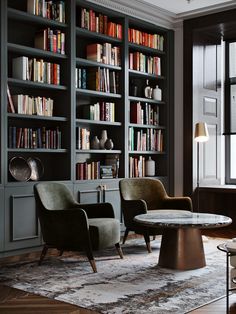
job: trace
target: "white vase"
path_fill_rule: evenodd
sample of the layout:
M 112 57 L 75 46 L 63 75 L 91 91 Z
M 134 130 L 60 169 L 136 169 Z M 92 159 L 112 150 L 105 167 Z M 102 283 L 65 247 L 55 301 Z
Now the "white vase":
M 160 101 L 162 100 L 162 91 L 158 86 L 158 84 L 155 88 L 154 90 L 153 88 L 153 99 Z
M 150 159 L 146 160 L 145 165 L 145 175 L 149 177 L 150 176 L 155 176 L 155 161 L 151 159 L 151 157 L 148 158 Z
M 105 147 L 105 142 L 106 142 L 108 137 L 107 136 L 107 130 L 102 130 L 100 141 L 99 143 L 100 149 L 104 149 Z

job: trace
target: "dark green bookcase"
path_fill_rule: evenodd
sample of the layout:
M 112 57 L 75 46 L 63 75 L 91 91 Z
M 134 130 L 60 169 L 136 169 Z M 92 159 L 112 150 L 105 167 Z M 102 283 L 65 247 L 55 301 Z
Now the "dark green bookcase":
M 1 126 L 1 173 L 0 196 L 2 206 L 0 212 L 0 257 L 11 255 L 35 249 L 42 244 L 40 230 L 35 209 L 33 190 L 34 181 L 16 181 L 9 172 L 9 161 L 14 157 L 22 157 L 26 159 L 30 157 L 40 158 L 44 167 L 43 181 L 59 181 L 65 183 L 71 190 L 79 202 L 111 202 L 114 206 L 116 217 L 122 222 L 118 184 L 120 179 L 124 177 L 129 177 L 129 163 L 130 157 L 139 156 L 152 157 L 156 164 L 156 176 L 162 180 L 169 192 L 173 193 L 173 32 L 127 15 L 87 1 L 79 0 L 65 1 L 65 23 L 59 22 L 27 13 L 27 0 L 2 0 L 0 8 L 1 60 Z M 12 76 L 12 59 L 20 56 L 42 59 L 46 62 L 56 63 L 60 64 L 60 85 L 54 85 L 17 79 Z M 27 128 L 61 128 L 62 145 L 61 149 L 25 148 L 9 148 L 9 129 L 13 126 Z M 32 115 L 26 115 L 8 112 L 7 84 L 12 95 L 17 94 L 25 94 L 33 96 L 49 97 L 54 100 L 54 112 L 52 117 Z M 119 80 L 116 93 L 111 90 L 107 92 L 88 88 L 76 88 L 75 72 L 77 67 L 89 71 L 100 68 L 110 72 L 114 71 Z M 146 132 L 147 128 L 156 129 L 162 129 L 164 136 L 164 148 L 162 152 L 148 151 L 129 151 L 128 146 L 129 127 Z M 81 162 L 100 161 L 102 166 L 112 159 L 119 159 L 119 170 L 118 177 L 112 179 L 78 180 L 76 174 L 76 163 Z M 116 38 L 103 33 L 91 31 L 81 27 L 81 8 L 107 17 L 110 22 L 121 25 L 122 29 L 122 38 Z M 65 33 L 65 55 L 34 48 L 35 32 L 46 28 L 59 29 Z M 160 125 L 156 126 L 130 123 L 130 107 L 133 101 L 159 105 Z M 109 43 L 113 46 L 119 47 L 121 64 L 117 66 L 87 60 L 86 53 L 87 45 L 95 43 L 100 44 Z M 129 69 L 129 51 L 138 51 L 150 56 L 160 56 L 162 65 L 162 72 L 159 76 Z M 108 137 L 112 139 L 114 146 L 112 150 L 98 149 L 77 149 L 77 127 L 89 129 L 90 135 L 90 141 L 95 136 L 100 137 L 102 130 L 107 130 Z M 81 106 L 87 106 L 99 102 L 115 102 L 115 121 L 95 121 L 81 115 Z M 164 38 L 164 47 L 163 51 L 128 42 L 128 27 L 142 31 L 161 34 Z M 136 81 L 138 85 L 142 90 L 147 78 L 153 87 L 158 84 L 162 89 L 163 99 L 160 103 L 152 99 L 148 100 L 141 95 L 133 96 L 130 91 L 131 82 Z

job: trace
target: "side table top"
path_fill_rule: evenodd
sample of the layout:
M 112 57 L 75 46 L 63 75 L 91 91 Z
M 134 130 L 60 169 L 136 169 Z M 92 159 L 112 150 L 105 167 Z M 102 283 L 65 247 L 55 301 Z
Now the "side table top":
M 228 225 L 232 223 L 232 219 L 229 217 L 221 215 L 204 213 L 199 213 L 188 211 L 183 210 L 167 209 L 162 209 L 158 210 L 149 211 L 147 214 L 143 214 L 135 216 L 134 220 L 142 225 L 151 227 L 151 226 L 155 227 L 160 226 L 160 227 L 177 228 L 181 227 L 186 228 L 190 227 L 199 228 L 208 228 L 223 227 Z

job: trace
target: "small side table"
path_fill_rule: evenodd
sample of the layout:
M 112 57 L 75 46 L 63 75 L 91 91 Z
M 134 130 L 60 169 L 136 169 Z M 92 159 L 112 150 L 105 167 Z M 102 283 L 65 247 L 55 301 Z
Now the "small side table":
M 236 256 L 236 252 L 234 252 L 227 248 L 226 243 L 223 243 L 219 245 L 218 244 L 217 248 L 225 253 L 226 253 L 226 313 L 229 314 L 229 292 L 235 290 L 236 290 L 236 288 L 230 288 L 229 283 L 230 283 L 229 278 L 229 260 L 231 256 Z M 233 278 L 232 281 L 233 282 L 236 283 L 236 282 L 235 282 L 236 278 Z

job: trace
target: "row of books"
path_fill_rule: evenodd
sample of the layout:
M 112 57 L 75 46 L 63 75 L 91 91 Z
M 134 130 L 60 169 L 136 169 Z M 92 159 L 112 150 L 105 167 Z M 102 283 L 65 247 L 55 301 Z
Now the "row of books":
M 149 125 L 159 125 L 159 106 L 156 104 L 145 103 L 137 102 L 131 102 L 130 105 L 130 121 L 131 123 Z
M 61 132 L 58 127 L 55 129 L 46 129 L 46 127 L 36 128 L 24 128 L 20 127 L 10 126 L 8 134 L 8 147 L 13 148 L 38 149 L 42 148 L 47 149 L 61 149 Z
M 113 48 L 110 43 L 106 43 L 100 44 L 97 43 L 93 44 L 87 45 L 86 49 L 87 55 L 87 59 L 90 60 L 116 66 L 120 66 L 121 64 L 121 60 L 120 47 L 114 46 Z
M 93 161 L 91 162 L 80 162 L 76 163 L 76 179 L 79 180 L 90 180 L 99 179 L 100 177 L 100 161 Z
M 152 151 L 163 152 L 163 133 L 161 129 L 155 129 L 137 130 L 136 128 L 130 127 L 129 126 L 129 130 L 128 149 L 131 151 Z
M 146 160 L 144 156 L 133 156 L 135 157 L 130 156 L 129 159 L 129 176 L 130 178 L 135 177 L 145 177 L 146 175 L 146 170 L 145 172 L 146 167 L 145 162 L 146 164 Z
M 145 32 L 137 30 L 138 29 L 129 28 L 128 31 L 128 38 L 129 42 L 137 44 L 142 45 L 162 51 L 164 50 L 164 36 L 157 34 L 152 34 Z
M 12 59 L 12 74 L 13 78 L 25 80 L 28 80 L 36 82 L 59 85 L 60 83 L 60 65 L 55 63 L 45 62 L 43 59 L 29 58 L 25 56 L 21 56 Z
M 129 53 L 129 69 L 148 73 L 150 74 L 161 75 L 161 58 L 157 56 L 151 57 L 153 56 L 147 56 L 142 53 L 138 52 L 131 52 L 133 53 Z
M 109 93 L 118 93 L 119 87 L 119 74 L 115 71 L 113 71 L 107 68 L 103 68 L 97 67 L 99 68 L 91 68 L 87 69 L 87 80 L 88 88 L 92 90 Z
M 65 55 L 65 33 L 60 30 L 53 30 L 49 28 L 38 31 L 35 35 L 35 40 L 34 38 L 35 44 L 35 48 L 41 49 L 47 51 L 53 52 Z
M 99 33 L 107 35 L 113 37 L 121 39 L 122 37 L 122 25 L 117 23 L 115 23 L 109 20 L 107 16 L 100 13 L 98 13 L 91 9 L 81 8 L 81 27 L 90 31 Z
M 83 105 L 79 106 L 79 110 L 80 116 L 84 119 L 94 120 L 98 121 L 102 121 L 115 122 L 115 103 L 113 102 L 107 102 L 101 101 L 94 104 L 88 105 Z
M 90 149 L 90 130 L 85 128 L 77 127 L 76 128 L 76 148 L 79 149 L 84 149 L 82 150 Z
M 28 95 L 19 94 L 17 95 L 12 95 L 12 106 L 8 105 L 8 112 L 22 114 L 31 115 L 48 116 L 52 116 L 53 114 L 53 99 L 44 97 L 36 96 L 38 97 L 32 97 Z
M 35 15 L 44 17 L 50 19 L 60 22 L 65 23 L 65 2 L 63 1 L 40 0 L 27 0 L 27 12 Z

